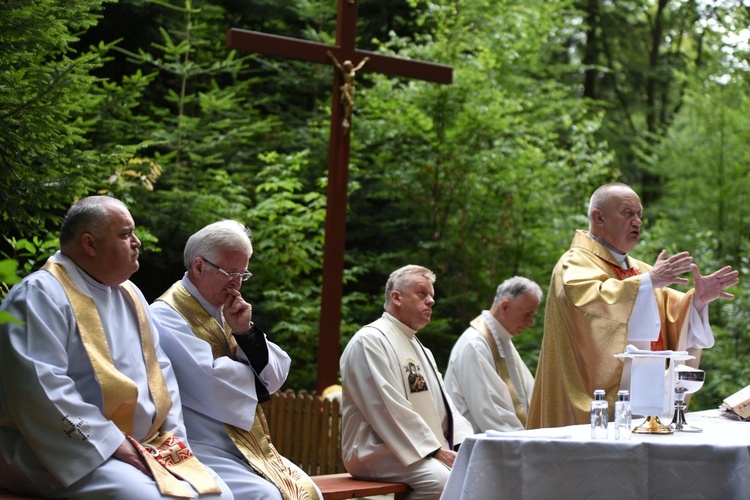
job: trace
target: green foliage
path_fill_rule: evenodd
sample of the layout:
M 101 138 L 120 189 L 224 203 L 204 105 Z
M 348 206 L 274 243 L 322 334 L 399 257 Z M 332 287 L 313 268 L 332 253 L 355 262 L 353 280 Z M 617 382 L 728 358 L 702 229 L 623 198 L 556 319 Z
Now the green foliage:
M 246 221 L 247 209 L 253 205 L 257 153 L 264 150 L 262 136 L 271 132 L 277 121 L 274 117 L 260 117 L 249 100 L 252 78 L 243 79 L 239 76 L 248 60 L 224 48 L 224 9 L 209 2 L 187 0 L 182 2 L 139 2 L 130 7 L 136 11 L 143 9 L 163 23 L 152 32 L 156 37 L 136 40 L 126 37 L 119 43 L 101 45 L 109 64 L 121 65 L 123 55 L 134 70 L 130 75 L 122 75 L 120 82 L 109 80 L 99 91 L 103 105 L 101 123 L 91 138 L 118 161 L 109 177 L 107 188 L 110 193 L 126 200 L 137 223 L 147 229 L 151 245 L 144 244 L 141 272 L 133 277 L 149 298 L 156 298 L 179 274 L 182 262 L 182 251 L 188 236 L 207 224 L 223 218 L 238 218 L 252 227 L 252 221 Z M 128 149 L 112 144 L 114 137 L 118 143 L 136 144 Z
M 436 315 L 422 334 L 443 367 L 455 339 L 471 318 L 489 306 L 497 283 L 515 274 L 527 275 L 546 288 L 554 262 L 569 245 L 574 228 L 586 227 L 585 206 L 594 187 L 612 180 L 632 181 L 644 196 L 647 226 L 636 256 L 651 262 L 661 248 L 690 251 L 705 273 L 729 263 L 748 273 L 747 174 L 747 50 L 728 41 L 747 26 L 747 11 L 737 2 L 640 1 L 600 2 L 521 0 L 371 0 L 359 2 L 358 48 L 452 65 L 455 82 L 446 86 L 358 71 L 353 121 L 341 344 L 362 325 L 380 316 L 384 283 L 390 271 L 407 263 L 423 264 L 438 272 Z M 253 279 L 243 286 L 261 326 L 293 356 L 289 387 L 313 388 L 317 361 L 317 349 L 332 67 L 226 50 L 224 33 L 229 25 L 331 44 L 335 40 L 336 2 L 245 0 L 16 1 L 0 3 L 0 193 L 2 249 L 28 272 L 47 255 L 65 209 L 77 198 L 97 191 L 123 199 L 132 210 L 143 247 L 141 270 L 132 277 L 150 300 L 157 297 L 182 274 L 182 250 L 190 233 L 221 218 L 238 219 L 254 230 Z M 717 345 L 703 354 L 708 380 L 691 405 L 711 406 L 748 380 L 744 364 L 749 295 L 743 282 L 735 289 L 736 299 L 710 305 Z M 531 368 L 536 364 L 542 329 L 542 311 L 537 324 L 516 341 Z
M 0 124 L 0 234 L 22 236 L 58 228 L 61 211 L 66 209 L 74 198 L 89 191 L 93 181 L 102 177 L 99 159 L 92 147 L 84 139 L 85 132 L 95 124 L 84 119 L 99 103 L 90 91 L 98 80 L 90 72 L 102 63 L 96 52 L 78 52 L 73 47 L 80 34 L 97 22 L 99 9 L 106 0 L 85 0 L 73 2 L 58 0 L 19 0 L 0 3 Z
M 451 64 L 454 68 L 454 82 L 450 87 L 373 77 L 373 86 L 358 90 L 354 131 L 356 154 L 353 177 L 362 187 L 352 198 L 352 240 L 367 242 L 367 235 L 359 233 L 358 228 L 380 227 L 378 246 L 358 245 L 352 249 L 353 259 L 381 278 L 368 290 L 377 298 L 390 271 L 410 262 L 426 265 L 438 273 L 436 316 L 423 335 L 443 364 L 454 340 L 472 317 L 490 306 L 496 285 L 504 279 L 521 273 L 546 286 L 551 264 L 569 243 L 574 226 L 569 219 L 592 188 L 608 175 L 607 166 L 611 159 L 605 145 L 593 139 L 600 120 L 578 96 L 576 86 L 564 83 L 574 66 L 550 65 L 554 28 L 568 12 L 566 3 L 547 4 L 509 1 L 497 2 L 441 2 L 425 2 L 425 25 L 432 25 L 438 36 L 414 46 L 410 41 L 393 36 L 384 47 L 402 55 Z M 546 244 L 550 221 L 565 221 L 564 241 Z M 380 301 L 373 298 L 373 305 L 359 316 L 372 318 Z M 525 335 L 533 345 L 540 338 L 541 330 Z
M 254 252 L 252 262 L 254 277 L 245 287 L 247 295 L 254 300 L 254 317 L 274 341 L 282 345 L 292 358 L 294 368 L 287 381 L 288 387 L 314 389 L 314 375 L 317 362 L 316 350 L 320 309 L 320 292 L 323 251 L 323 224 L 325 217 L 325 196 L 317 192 L 305 193 L 298 176 L 307 161 L 307 152 L 284 156 L 270 152 L 260 157 L 264 165 L 256 178 L 257 204 L 247 212 L 247 220 L 253 223 Z
M 691 409 L 717 407 L 724 398 L 750 383 L 750 374 L 746 365 L 750 340 L 746 327 L 750 309 L 750 285 L 745 278 L 750 270 L 747 199 L 750 195 L 750 177 L 747 166 L 750 160 L 745 146 L 750 106 L 746 82 L 731 76 L 718 81 L 709 77 L 702 80 L 696 79 L 686 92 L 685 105 L 669 134 L 657 150 L 657 160 L 648 167 L 666 180 L 665 196 L 653 207 L 658 219 L 651 233 L 655 242 L 670 242 L 669 252 L 689 251 L 703 274 L 709 274 L 728 264 L 739 270 L 741 282 L 731 290 L 735 297 L 734 301 L 720 300 L 710 305 L 711 322 L 716 338 L 716 345 L 711 349 L 704 350 L 701 365 L 707 372 L 706 385 L 694 396 Z M 660 248 L 649 235 L 650 252 L 654 257 Z
M 58 246 L 58 238 L 56 237 L 47 240 L 43 240 L 36 236 L 29 239 L 4 238 L 12 250 L 12 254 L 0 253 L 4 256 L 14 260 L 21 266 L 22 277 L 28 275 L 43 263 L 50 256 L 55 253 Z
M 26 276 L 39 267 L 56 251 L 58 244 L 57 238 L 47 240 L 43 240 L 35 236 L 30 240 L 26 239 L 4 238 L 10 249 L 10 253 L 0 251 L 0 255 L 8 259 L 0 260 L 0 300 L 4 299 L 12 286 Z M 8 314 L 0 314 L 0 324 L 3 318 L 9 318 Z
M 11 286 L 21 281 L 16 272 L 19 263 L 13 259 L 4 259 L 0 261 L 0 300 L 4 299 L 8 292 Z M 12 317 L 9 313 L 3 310 L 0 314 L 0 324 L 10 321 Z

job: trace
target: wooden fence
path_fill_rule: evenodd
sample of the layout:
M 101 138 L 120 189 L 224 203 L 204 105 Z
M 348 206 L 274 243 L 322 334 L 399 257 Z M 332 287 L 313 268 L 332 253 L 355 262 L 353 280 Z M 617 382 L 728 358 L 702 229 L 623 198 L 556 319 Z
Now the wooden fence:
M 325 400 L 304 390 L 297 392 L 289 389 L 284 392 L 277 392 L 272 395 L 270 400 L 262 405 L 267 420 L 272 441 L 279 453 L 297 465 L 309 475 L 313 476 L 345 472 L 341 456 L 341 408 L 339 400 Z

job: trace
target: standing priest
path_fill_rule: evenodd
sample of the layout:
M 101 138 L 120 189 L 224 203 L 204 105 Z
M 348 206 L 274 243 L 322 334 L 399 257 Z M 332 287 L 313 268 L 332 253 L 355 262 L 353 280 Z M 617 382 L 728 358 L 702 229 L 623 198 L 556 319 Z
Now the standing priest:
M 660 253 L 652 267 L 627 255 L 637 245 L 642 229 L 642 206 L 638 196 L 628 185 L 616 183 L 601 186 L 592 195 L 589 205 L 589 231 L 576 231 L 571 247 L 559 260 L 553 272 L 546 305 L 544 334 L 527 428 L 556 427 L 590 422 L 590 403 L 594 389 L 604 389 L 612 409 L 618 389 L 629 387 L 629 371 L 615 354 L 624 352 L 627 345 L 632 344 L 640 349 L 661 350 L 689 350 L 699 358 L 701 349 L 713 347 L 714 339 L 708 320 L 708 303 L 720 298 L 733 298 L 725 289 L 738 283 L 738 272 L 727 266 L 708 276 L 702 276 L 687 251 L 668 257 L 665 250 Z M 687 284 L 688 280 L 679 276 L 692 270 L 695 288 L 686 294 L 667 288 L 674 284 Z

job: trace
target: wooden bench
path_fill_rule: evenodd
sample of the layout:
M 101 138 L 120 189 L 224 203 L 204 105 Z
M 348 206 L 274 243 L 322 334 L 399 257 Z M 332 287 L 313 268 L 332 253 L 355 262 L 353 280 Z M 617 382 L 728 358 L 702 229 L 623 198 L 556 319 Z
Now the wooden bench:
M 345 470 L 342 460 L 341 447 L 341 406 L 337 399 L 329 400 L 303 390 L 296 392 L 289 389 L 283 392 L 274 393 L 269 401 L 262 405 L 268 422 L 271 439 L 279 453 L 297 465 L 310 476 L 320 489 L 325 500 L 351 499 L 369 496 L 393 494 L 396 500 L 404 499 L 411 490 L 407 484 L 354 479 Z
M 411 489 L 408 485 L 401 483 L 392 483 L 355 479 L 348 473 L 313 476 L 312 478 L 320 490 L 325 500 L 334 500 L 351 499 L 372 496 L 393 494 L 395 500 L 401 500 L 406 499 Z

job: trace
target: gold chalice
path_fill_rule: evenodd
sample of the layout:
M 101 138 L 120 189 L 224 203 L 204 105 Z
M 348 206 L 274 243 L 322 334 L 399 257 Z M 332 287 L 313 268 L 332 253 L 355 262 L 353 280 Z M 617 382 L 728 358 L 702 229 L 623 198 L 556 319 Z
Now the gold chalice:
M 682 364 L 684 365 L 677 365 L 674 370 L 675 374 L 675 410 L 673 419 L 670 426 L 674 431 L 687 432 L 702 432 L 702 429 L 694 426 L 687 423 L 685 418 L 684 411 L 687 405 L 685 400 L 687 394 L 692 394 L 699 390 L 705 382 L 705 371 Z

